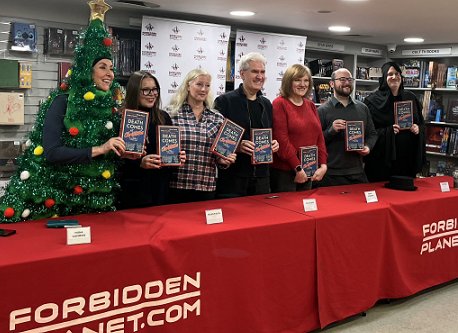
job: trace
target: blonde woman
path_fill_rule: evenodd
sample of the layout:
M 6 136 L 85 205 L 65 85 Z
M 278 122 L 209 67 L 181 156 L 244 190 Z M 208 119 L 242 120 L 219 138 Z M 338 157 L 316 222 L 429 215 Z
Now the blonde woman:
M 177 93 L 172 97 L 168 110 L 174 125 L 180 126 L 182 137 L 182 148 L 186 153 L 187 160 L 185 164 L 178 168 L 170 183 L 171 191 L 170 196 L 173 203 L 209 200 L 215 197 L 217 166 L 225 168 L 236 161 L 236 154 L 232 154 L 227 158 L 220 158 L 210 153 L 210 148 L 224 119 L 220 113 L 213 109 L 213 100 L 210 89 L 211 85 L 211 75 L 203 69 L 194 69 L 187 74 L 183 82 L 178 89 Z

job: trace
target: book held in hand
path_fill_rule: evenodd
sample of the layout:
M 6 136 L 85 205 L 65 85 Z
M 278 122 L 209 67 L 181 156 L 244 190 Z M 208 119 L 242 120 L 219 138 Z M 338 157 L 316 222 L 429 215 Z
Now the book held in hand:
M 346 151 L 356 151 L 364 149 L 364 121 L 346 121 L 345 135 L 345 139 Z
M 413 102 L 414 101 L 411 100 L 407 101 L 399 101 L 394 103 L 394 115 L 395 123 L 399 125 L 401 131 L 402 130 L 407 130 L 411 128 L 413 124 Z
M 300 156 L 301 166 L 305 173 L 306 173 L 307 177 L 312 177 L 315 172 L 318 168 L 318 147 L 316 146 L 307 146 L 303 147 L 300 147 Z
M 157 125 L 157 153 L 161 158 L 161 166 L 181 166 L 180 157 L 181 145 L 180 126 Z
M 137 110 L 125 109 L 123 115 L 121 126 L 121 130 L 120 137 L 124 140 L 126 147 L 126 154 L 138 155 L 139 156 L 143 155 L 143 151 L 147 135 L 148 123 L 149 117 L 149 113 Z
M 272 141 L 272 131 L 269 127 L 265 129 L 251 129 L 251 139 L 255 146 L 252 157 L 252 164 L 265 164 L 273 162 Z
M 210 151 L 214 154 L 221 157 L 227 157 L 235 152 L 244 132 L 244 128 L 229 120 L 230 119 L 225 119 L 221 126 L 211 147 Z

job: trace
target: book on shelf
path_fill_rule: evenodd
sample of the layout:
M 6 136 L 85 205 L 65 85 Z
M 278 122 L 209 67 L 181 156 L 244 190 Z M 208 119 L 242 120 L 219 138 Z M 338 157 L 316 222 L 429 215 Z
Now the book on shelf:
M 401 66 L 403 78 L 403 83 L 404 87 L 409 88 L 419 88 L 422 86 L 421 81 L 422 65 L 422 61 L 416 60 L 405 60 Z
M 30 52 L 37 52 L 37 35 L 36 28 L 35 24 L 24 23 L 16 22 L 11 22 L 11 29 L 12 39 L 11 50 L 15 51 Z
M 315 89 L 316 101 L 318 103 L 324 103 L 328 101 L 331 98 L 332 94 L 332 90 L 329 84 L 327 83 L 321 83 L 315 85 Z
M 362 67 L 358 66 L 357 69 L 356 75 L 356 79 L 368 80 L 369 78 L 369 69 L 366 67 Z
M 369 79 L 373 80 L 377 80 L 381 77 L 383 76 L 382 70 L 381 67 L 369 67 Z
M 422 113 L 423 119 L 428 120 L 429 118 L 429 110 L 431 98 L 431 91 L 425 91 L 423 95 L 422 96 Z
M 449 122 L 454 123 L 458 123 L 458 99 L 450 99 L 448 105 L 448 107 L 446 115 L 446 121 Z
M 444 134 L 444 126 L 430 125 L 426 127 L 426 151 L 428 152 L 432 152 L 439 153 L 441 150 L 442 143 Z
M 50 55 L 62 55 L 64 50 L 64 30 L 59 28 L 46 28 L 45 30 L 44 43 L 44 53 Z
M 456 88 L 457 78 L 457 67 L 455 66 L 449 66 L 447 69 L 447 75 L 446 84 L 446 88 L 451 88 L 455 89 Z
M 331 60 L 321 59 L 315 59 L 308 62 L 310 70 L 311 70 L 312 76 L 326 77 L 326 67 L 330 66 L 331 62 Z

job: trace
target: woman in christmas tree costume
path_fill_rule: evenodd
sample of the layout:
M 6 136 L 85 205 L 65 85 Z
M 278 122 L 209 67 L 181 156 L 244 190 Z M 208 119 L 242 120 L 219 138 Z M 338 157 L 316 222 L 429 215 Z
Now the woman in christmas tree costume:
M 79 44 L 75 50 L 75 57 L 73 65 L 67 76 L 67 80 L 60 85 L 59 89 L 51 91 L 46 101 L 41 104 L 34 127 L 26 144 L 28 148 L 18 160 L 18 170 L 9 183 L 4 196 L 0 198 L 0 222 L 15 222 L 28 219 L 35 219 L 94 212 L 114 210 L 115 191 L 119 186 L 114 176 L 119 159 L 125 148 L 123 140 L 118 137 L 119 127 L 119 117 L 116 108 L 120 103 L 119 85 L 114 81 L 113 66 L 111 59 L 111 49 L 112 41 L 103 24 L 104 14 L 110 7 L 102 0 L 92 0 L 88 2 L 91 9 L 90 26 L 81 34 Z

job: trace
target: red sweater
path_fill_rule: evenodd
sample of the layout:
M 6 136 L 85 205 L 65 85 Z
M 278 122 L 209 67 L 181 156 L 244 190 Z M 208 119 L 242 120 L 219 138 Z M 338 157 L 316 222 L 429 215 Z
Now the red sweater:
M 299 157 L 299 147 L 315 145 L 318 147 L 318 158 L 319 164 L 326 164 L 327 160 L 327 152 L 320 122 L 316 107 L 312 101 L 305 99 L 301 106 L 296 106 L 286 98 L 279 96 L 273 102 L 273 138 L 279 142 L 280 148 L 274 157 L 274 161 L 271 167 L 283 170 L 294 170 L 296 166 L 301 164 Z

